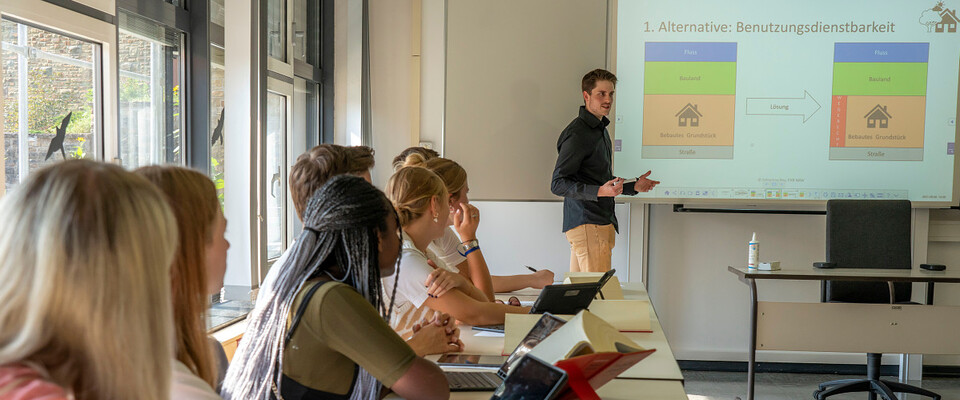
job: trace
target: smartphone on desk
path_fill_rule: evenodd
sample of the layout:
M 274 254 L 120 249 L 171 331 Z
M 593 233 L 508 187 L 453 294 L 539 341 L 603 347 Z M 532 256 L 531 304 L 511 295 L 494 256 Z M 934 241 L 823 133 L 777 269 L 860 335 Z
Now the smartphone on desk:
M 494 393 L 490 400 L 548 400 L 554 398 L 566 387 L 567 375 L 565 371 L 534 356 L 528 354 L 523 356 L 507 377 Z

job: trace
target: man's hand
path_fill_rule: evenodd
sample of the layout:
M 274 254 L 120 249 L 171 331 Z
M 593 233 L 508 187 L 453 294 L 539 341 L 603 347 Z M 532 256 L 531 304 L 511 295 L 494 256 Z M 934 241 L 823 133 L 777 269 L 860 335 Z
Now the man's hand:
M 619 178 L 614 178 L 603 185 L 599 188 L 597 196 L 600 197 L 614 197 L 622 193 L 622 186 L 625 179 Z
M 653 189 L 656 185 L 660 183 L 659 181 L 653 180 L 647 178 L 652 172 L 648 170 L 647 172 L 639 177 L 635 183 L 634 188 L 637 192 L 647 192 Z
M 453 215 L 454 228 L 459 235 L 461 240 L 465 242 L 477 239 L 476 238 L 476 234 L 480 221 L 480 214 L 478 209 L 472 205 L 464 203 L 460 203 L 461 208 L 456 210 Z

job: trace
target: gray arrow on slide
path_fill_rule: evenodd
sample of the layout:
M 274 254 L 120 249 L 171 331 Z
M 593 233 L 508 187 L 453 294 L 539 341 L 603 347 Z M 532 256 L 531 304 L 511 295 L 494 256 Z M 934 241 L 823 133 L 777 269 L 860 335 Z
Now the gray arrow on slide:
M 821 107 L 819 103 L 805 90 L 803 98 L 747 98 L 746 111 L 747 115 L 802 116 L 804 123 L 818 111 Z

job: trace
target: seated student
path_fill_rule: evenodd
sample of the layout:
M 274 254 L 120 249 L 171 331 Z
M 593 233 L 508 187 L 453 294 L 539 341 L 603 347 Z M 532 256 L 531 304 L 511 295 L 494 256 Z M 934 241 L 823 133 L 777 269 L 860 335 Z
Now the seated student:
M 222 286 L 226 267 L 226 257 L 229 244 L 224 236 L 226 224 L 213 182 L 204 174 L 187 168 L 172 166 L 149 166 L 136 169 L 136 173 L 146 178 L 163 192 L 176 217 L 179 235 L 179 243 L 171 272 L 176 343 L 176 356 L 172 397 L 176 399 L 221 399 L 214 391 L 222 380 L 221 369 L 225 373 L 226 365 L 218 365 L 217 356 L 224 351 L 218 342 L 211 343 L 206 332 L 206 315 L 210 296 L 219 292 Z
M 333 144 L 321 144 L 300 155 L 291 170 L 288 183 L 292 201 L 298 217 L 302 219 L 303 212 L 311 196 L 331 178 L 343 174 L 358 176 L 371 183 L 370 169 L 374 167 L 374 150 L 366 146 L 345 147 Z M 417 334 L 422 327 L 433 325 L 423 334 L 412 335 L 408 343 L 419 356 L 456 351 L 449 343 L 457 343 L 462 350 L 462 344 L 459 339 L 459 330 L 453 320 L 448 315 L 440 314 L 429 320 L 419 321 L 412 328 Z M 257 302 L 257 307 L 271 290 L 270 283 L 274 281 L 280 268 L 272 268 L 268 273 L 259 291 Z M 275 262 L 275 266 L 283 265 L 292 248 L 292 246 Z M 435 330 L 442 329 L 445 333 L 446 338 L 442 338 Z
M 449 196 L 441 179 L 431 171 L 417 166 L 406 166 L 397 171 L 390 179 L 387 185 L 387 194 L 397 211 L 403 231 L 403 251 L 400 264 L 403 273 L 396 277 L 384 279 L 384 286 L 388 293 L 396 291 L 397 301 L 391 326 L 403 337 L 409 337 L 414 323 L 439 312 L 446 313 L 464 323 L 472 325 L 502 324 L 506 313 L 529 313 L 529 307 L 520 307 L 494 303 L 481 291 L 460 274 L 451 272 L 443 267 L 433 268 L 431 262 L 440 267 L 443 263 L 427 249 L 430 242 L 443 236 L 449 214 Z M 423 163 L 421 155 L 413 154 L 408 159 L 407 164 Z
M 492 299 L 495 292 L 509 292 L 526 288 L 542 288 L 553 283 L 554 275 L 550 270 L 541 270 L 534 273 L 504 276 L 491 276 L 480 248 L 476 233 L 480 222 L 480 211 L 469 203 L 468 195 L 469 189 L 466 171 L 457 163 L 451 160 L 438 157 L 426 160 L 422 165 L 437 174 L 443 181 L 450 195 L 451 216 L 449 222 L 457 231 L 457 235 L 449 226 L 442 237 L 431 242 L 429 249 L 454 272 L 459 272 L 472 282 Z
M 410 154 L 418 154 L 425 160 L 429 160 L 433 158 L 439 158 L 440 154 L 437 151 L 423 147 L 413 146 L 415 147 L 409 147 L 405 149 L 392 160 L 392 165 L 395 172 L 403 167 Z
M 397 218 L 384 194 L 360 178 L 342 175 L 331 179 L 313 195 L 303 210 L 304 231 L 294 244 L 289 257 L 276 274 L 269 297 L 248 316 L 248 328 L 229 368 L 222 393 L 226 399 L 277 399 L 340 398 L 379 400 L 383 385 L 405 398 L 446 399 L 449 395 L 448 384 L 441 370 L 433 363 L 416 356 L 414 352 L 387 324 L 394 298 L 382 296 L 381 277 L 397 274 L 396 262 L 400 247 Z
M 0 398 L 59 400 L 139 399 L 162 400 L 170 399 L 172 345 L 170 268 L 177 245 L 176 221 L 161 193 L 146 180 L 115 165 L 83 160 L 71 160 L 52 165 L 31 173 L 27 180 L 4 197 L 0 210 L 0 255 L 0 378 Z

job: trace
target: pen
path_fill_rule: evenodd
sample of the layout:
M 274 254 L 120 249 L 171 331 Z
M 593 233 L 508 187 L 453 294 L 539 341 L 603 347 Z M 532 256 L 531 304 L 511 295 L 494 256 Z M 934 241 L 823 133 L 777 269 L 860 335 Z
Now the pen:
M 526 268 L 533 272 L 538 272 L 538 270 L 530 266 L 525 265 Z

